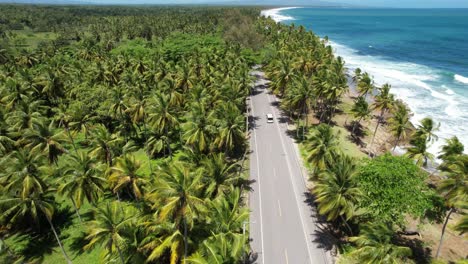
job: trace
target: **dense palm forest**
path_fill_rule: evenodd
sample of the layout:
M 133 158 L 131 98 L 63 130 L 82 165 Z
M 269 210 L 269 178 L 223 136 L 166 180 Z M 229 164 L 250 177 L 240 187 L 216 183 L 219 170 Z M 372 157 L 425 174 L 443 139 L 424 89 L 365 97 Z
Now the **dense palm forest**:
M 247 148 L 246 135 L 245 99 L 249 92 L 251 80 L 249 72 L 254 52 L 259 44 L 254 22 L 259 10 L 224 8 L 166 8 L 2 6 L 0 17 L 1 40 L 0 93 L 1 215 L 2 263 L 50 262 L 86 263 L 107 262 L 130 263 L 179 263 L 183 258 L 195 263 L 236 263 L 247 256 L 248 248 L 244 221 L 249 220 L 243 192 L 246 182 L 244 155 Z M 28 43 L 27 38 L 41 39 L 46 31 L 49 37 L 37 43 Z M 56 245 L 63 256 L 49 255 Z
M 440 155 L 442 178 L 434 184 L 420 167 L 427 167 L 433 158 L 426 148 L 436 137 L 437 125 L 428 117 L 415 128 L 410 123 L 411 112 L 404 103 L 393 98 L 390 84 L 377 88 L 370 75 L 357 69 L 353 77 L 347 75 L 343 59 L 335 56 L 326 38 L 322 39 L 301 27 L 282 25 L 260 16 L 260 10 L 255 8 L 187 7 L 62 7 L 3 5 L 0 14 L 0 262 L 5 263 L 146 263 L 241 263 L 249 258 L 247 193 L 248 181 L 246 100 L 253 81 L 249 74 L 253 65 L 260 64 L 271 81 L 270 89 L 281 98 L 281 108 L 295 126 L 294 134 L 303 149 L 306 166 L 311 170 L 312 194 L 343 263 L 408 263 L 430 261 L 430 252 L 422 252 L 421 245 L 404 236 L 412 233 L 405 227 L 409 218 L 443 223 L 439 248 L 443 247 L 443 235 L 447 228 L 466 233 L 467 181 L 468 160 L 463 146 L 455 137 L 449 140 Z M 375 137 L 384 130 L 389 132 L 393 146 L 409 144 L 408 153 L 401 158 L 387 154 L 371 159 L 359 159 L 344 150 L 341 132 L 349 133 L 349 142 L 360 145 L 367 141 L 367 154 L 375 156 Z M 349 80 L 355 84 L 358 95 L 348 102 Z M 346 130 L 339 130 L 337 117 L 345 113 Z M 446 225 L 453 214 L 461 216 L 453 228 Z M 364 123 L 375 119 L 375 128 L 368 132 Z

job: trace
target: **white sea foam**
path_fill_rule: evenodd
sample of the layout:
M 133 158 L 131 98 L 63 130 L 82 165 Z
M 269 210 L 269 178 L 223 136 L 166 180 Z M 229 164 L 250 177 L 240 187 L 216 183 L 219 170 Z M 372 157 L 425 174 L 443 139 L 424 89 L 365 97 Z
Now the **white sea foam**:
M 447 85 L 442 85 L 441 88 L 445 89 L 445 93 L 449 95 L 455 95 L 455 92 L 451 89 L 446 86 Z
M 285 7 L 283 8 L 278 8 L 265 10 L 261 11 L 261 15 L 267 17 L 269 17 L 278 22 L 289 20 L 294 20 L 294 18 L 290 16 L 281 15 L 280 12 L 284 10 L 295 9 L 300 7 Z
M 468 84 L 468 77 L 460 76 L 462 75 L 455 74 L 454 77 L 455 80 L 462 83 L 467 84 Z
M 408 104 L 414 114 L 410 120 L 417 125 L 422 118 L 431 117 L 437 122 L 441 123 L 440 129 L 436 134 L 441 138 L 429 148 L 430 153 L 437 154 L 440 150 L 441 145 L 445 144 L 445 139 L 449 138 L 456 135 L 464 144 L 468 146 L 468 128 L 464 125 L 468 123 L 468 116 L 464 113 L 468 113 L 468 98 L 457 95 L 455 92 L 444 85 L 439 85 L 442 78 L 441 74 L 438 70 L 422 65 L 412 63 L 391 61 L 384 57 L 360 55 L 357 51 L 343 45 L 330 41 L 330 43 L 335 50 L 337 55 L 341 56 L 345 59 L 347 67 L 352 71 L 358 67 L 372 75 L 377 85 L 388 83 L 392 84 L 392 91 L 398 99 L 402 100 Z M 465 80 L 468 84 L 468 78 L 464 79 L 461 75 L 456 81 Z

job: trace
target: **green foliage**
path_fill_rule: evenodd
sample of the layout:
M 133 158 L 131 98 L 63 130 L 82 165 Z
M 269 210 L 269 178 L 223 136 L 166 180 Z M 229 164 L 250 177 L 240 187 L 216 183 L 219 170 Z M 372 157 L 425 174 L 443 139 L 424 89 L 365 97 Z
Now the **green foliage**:
M 172 60 L 176 61 L 186 55 L 194 53 L 206 53 L 211 51 L 214 49 L 222 49 L 224 45 L 222 39 L 215 35 L 195 35 L 178 33 L 174 33 L 164 40 L 161 44 L 161 51 L 165 59 Z
M 251 84 L 250 66 L 257 61 L 257 52 L 240 41 L 223 39 L 226 21 L 238 14 L 248 32 L 257 34 L 257 8 L 120 7 L 75 7 L 2 5 L 0 39 L 0 207 L 3 213 L 0 219 L 0 261 L 59 263 L 69 262 L 67 253 L 72 253 L 74 263 L 142 263 L 146 262 L 175 263 L 192 256 L 209 263 L 213 260 L 207 253 L 216 251 L 212 257 L 237 264 L 247 250 L 248 236 L 242 233 L 243 222 L 249 217 L 240 190 L 246 189 L 245 175 L 238 165 L 247 146 L 245 120 L 246 100 Z
M 408 214 L 417 217 L 423 216 L 432 206 L 430 200 L 431 192 L 425 183 L 425 175 L 411 160 L 404 157 L 396 157 L 389 154 L 384 155 L 368 161 L 360 168 L 358 175 L 359 185 L 365 196 L 360 202 L 360 206 L 366 209 L 369 221 L 377 223 L 391 223 L 400 225 L 404 225 L 404 217 Z

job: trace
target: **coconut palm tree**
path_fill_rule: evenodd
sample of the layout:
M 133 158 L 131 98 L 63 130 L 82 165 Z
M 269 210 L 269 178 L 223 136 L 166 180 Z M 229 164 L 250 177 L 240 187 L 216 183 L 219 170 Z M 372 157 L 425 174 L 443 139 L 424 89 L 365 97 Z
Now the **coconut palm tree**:
M 104 125 L 99 124 L 92 130 L 91 135 L 91 148 L 90 155 L 95 157 L 102 161 L 107 163 L 111 167 L 113 163 L 114 153 L 117 146 L 121 145 L 122 139 L 115 135 L 110 133 Z
M 305 126 L 306 126 L 308 126 L 308 115 L 312 107 L 315 102 L 314 95 L 314 91 L 311 86 L 312 85 L 310 80 L 303 76 L 302 76 L 295 79 L 294 86 L 287 90 L 283 100 L 282 104 L 287 110 L 291 112 L 293 111 L 299 113 L 303 117 Z M 304 138 L 305 128 L 304 126 L 303 133 Z
M 240 209 L 240 203 L 241 191 L 237 188 L 232 188 L 228 196 L 219 196 L 209 205 L 210 215 L 207 220 L 207 224 L 209 225 L 212 235 L 203 242 L 200 250 L 187 259 L 188 263 L 238 263 L 239 261 L 246 252 L 245 244 L 248 238 L 245 234 L 245 225 L 248 219 L 248 211 L 246 208 Z
M 121 263 L 123 264 L 127 263 L 124 256 L 123 251 L 127 246 L 132 237 L 131 232 L 135 225 L 134 221 L 138 215 L 136 213 L 130 206 L 122 206 L 122 202 L 114 202 L 110 203 L 107 203 L 103 206 L 93 209 L 94 219 L 88 223 L 88 227 L 86 239 L 88 242 L 84 247 L 85 251 L 93 248 L 97 245 L 104 245 L 107 252 L 107 256 L 112 258 L 112 255 L 116 250 Z
M 156 92 L 150 99 L 150 105 L 149 122 L 152 128 L 156 131 L 158 135 L 164 136 L 166 139 L 166 146 L 165 148 L 169 150 L 169 153 L 172 157 L 172 153 L 170 145 L 170 133 L 174 128 L 178 126 L 179 122 L 177 109 L 171 101 L 173 97 L 162 93 Z
M 211 154 L 203 159 L 201 163 L 203 172 L 203 180 L 206 186 L 206 193 L 208 197 L 214 198 L 219 195 L 224 195 L 225 191 L 228 191 L 230 186 L 238 182 L 241 178 L 238 173 L 239 165 L 236 163 L 229 163 L 226 158 L 224 154 L 219 153 L 217 154 Z
M 274 69 L 271 74 L 271 78 L 273 83 L 272 88 L 274 92 L 282 96 L 284 95 L 286 88 L 286 87 L 290 81 L 294 78 L 296 74 L 290 60 L 286 58 L 281 58 L 274 67 Z
M 464 144 L 459 141 L 458 137 L 454 136 L 452 138 L 446 139 L 446 144 L 442 146 L 442 148 L 440 154 L 437 158 L 444 160 L 448 160 L 450 157 L 459 155 L 463 154 L 464 150 Z
M 323 170 L 330 166 L 334 161 L 335 157 L 339 150 L 339 144 L 338 139 L 336 134 L 330 126 L 325 124 L 321 124 L 311 130 L 308 135 L 304 144 L 307 152 L 308 153 L 306 158 L 309 163 L 310 161 L 314 169 L 318 171 Z
M 385 224 L 369 224 L 371 225 L 366 225 L 361 228 L 360 235 L 356 237 L 352 237 L 348 240 L 356 244 L 357 248 L 349 254 L 360 263 L 370 264 L 375 263 L 389 264 L 398 263 L 406 263 L 408 257 L 412 255 L 411 249 L 407 247 L 395 245 L 392 241 L 394 236 L 394 232 L 391 227 Z
M 32 128 L 26 130 L 23 134 L 23 138 L 20 142 L 20 144 L 25 144 L 25 147 L 31 149 L 31 151 L 47 155 L 50 164 L 54 162 L 56 163 L 59 155 L 65 152 L 69 152 L 61 145 L 66 141 L 62 130 L 55 128 L 54 123 L 50 122 L 48 125 L 43 122 L 34 122 Z
M 360 68 L 356 68 L 354 72 L 353 81 L 353 82 L 357 83 L 356 84 L 360 82 L 362 73 L 362 70 Z
M 26 195 L 23 194 L 18 196 L 15 195 L 11 196 L 2 196 L 0 199 L 0 207 L 2 211 L 2 219 L 6 219 L 8 223 L 13 225 L 17 223 L 17 221 L 32 220 L 37 223 L 41 217 L 45 217 L 55 237 L 63 255 L 68 264 L 72 263 L 63 246 L 58 234 L 52 221 L 55 208 L 55 201 L 52 194 L 52 190 L 45 188 L 31 192 Z
M 159 211 L 158 215 L 161 221 L 172 220 L 181 234 L 183 229 L 184 245 L 184 260 L 187 256 L 188 252 L 188 231 L 193 227 L 194 219 L 197 215 L 204 207 L 204 201 L 201 195 L 201 173 L 195 172 L 185 164 L 181 163 L 177 163 L 164 167 L 159 178 L 156 181 L 155 188 L 149 195 L 148 200 L 155 201 L 154 205 Z M 173 234 L 177 236 L 177 231 Z
M 351 113 L 352 113 L 354 117 L 358 119 L 357 122 L 355 120 L 352 131 L 352 135 L 355 135 L 355 131 L 358 125 L 360 125 L 360 124 L 363 119 L 367 119 L 370 116 L 371 112 L 369 105 L 366 100 L 364 96 L 359 96 L 355 101 L 353 106 L 351 109 Z
M 80 222 L 82 221 L 79 210 L 85 199 L 90 203 L 94 204 L 99 200 L 100 195 L 104 193 L 104 187 L 107 181 L 102 177 L 104 168 L 98 164 L 97 160 L 89 155 L 89 153 L 81 150 L 75 154 L 70 155 L 65 158 L 64 166 L 62 167 L 60 171 L 63 177 L 59 178 L 59 183 L 58 194 L 64 194 L 69 197 L 79 218 Z
M 141 249 L 144 251 L 148 251 L 149 253 L 146 260 L 149 262 L 153 262 L 161 259 L 168 250 L 170 252 L 169 257 L 169 264 L 178 264 L 184 253 L 184 248 L 185 240 L 183 235 L 175 223 L 162 222 L 158 219 L 150 221 L 147 221 L 143 223 L 147 233 L 141 244 Z
M 211 147 L 212 137 L 215 128 L 212 123 L 213 121 L 213 111 L 207 111 L 207 106 L 202 103 L 198 102 L 193 105 L 190 113 L 188 114 L 186 123 L 184 123 L 182 127 L 184 132 L 183 137 L 186 141 L 186 144 L 190 146 L 195 150 L 202 153 L 208 151 Z
M 411 147 L 407 148 L 407 153 L 405 153 L 405 156 L 414 160 L 415 160 L 417 165 L 420 166 L 426 167 L 427 166 L 429 161 L 433 162 L 434 158 L 434 155 L 429 152 L 428 151 L 427 141 L 425 138 L 421 137 L 416 137 L 412 136 L 414 137 L 410 140 Z
M 437 125 L 432 118 L 428 117 L 427 117 L 420 121 L 420 125 L 417 126 L 417 129 L 414 136 L 417 137 L 425 138 L 428 143 L 432 143 L 437 140 L 438 140 L 438 136 L 434 133 L 440 128 L 440 123 Z
M 366 98 L 368 94 L 372 94 L 375 88 L 374 82 L 371 76 L 366 72 L 360 76 L 359 81 L 357 85 L 357 89 L 358 91 L 362 97 Z
M 411 127 L 410 118 L 410 113 L 408 108 L 402 102 L 398 101 L 397 101 L 395 106 L 395 110 L 392 117 L 389 120 L 389 122 L 390 130 L 395 138 L 395 141 L 393 149 L 395 149 L 398 144 L 402 139 L 406 139 L 407 135 L 407 130 L 408 132 Z
M 447 176 L 447 178 L 442 180 L 441 181 L 438 187 L 438 191 L 442 194 L 449 209 L 448 213 L 443 226 L 440 240 L 436 255 L 436 259 L 439 255 L 446 227 L 452 213 L 456 211 L 456 205 L 468 200 L 468 155 L 460 155 L 454 159 L 449 162 L 449 164 L 444 167 L 444 172 Z
M 245 119 L 241 113 L 233 103 L 228 102 L 221 105 L 215 110 L 217 118 L 214 120 L 214 124 L 217 128 L 217 132 L 214 140 L 214 144 L 219 150 L 223 150 L 225 153 L 229 153 L 235 149 L 238 149 L 244 145 L 246 137 L 244 133 Z
M 454 230 L 458 231 L 462 234 L 464 234 L 468 232 L 468 214 L 465 213 L 457 223 L 454 227 Z M 466 201 L 462 202 L 460 202 L 457 206 L 462 209 L 467 210 L 468 208 L 468 202 Z
M 339 155 L 330 167 L 319 173 L 317 182 L 312 191 L 312 192 L 316 197 L 319 213 L 326 216 L 328 221 L 334 221 L 339 218 L 343 221 L 343 223 L 348 229 L 351 235 L 353 234 L 351 227 L 348 225 L 348 221 L 355 215 L 357 205 L 359 198 L 363 195 L 359 188 L 356 180 L 357 166 L 353 159 L 351 157 L 344 155 Z
M 383 122 L 383 118 L 384 114 L 392 108 L 394 103 L 394 95 L 390 93 L 391 86 L 388 84 L 384 84 L 379 90 L 379 94 L 375 96 L 375 100 L 373 104 L 373 108 L 376 110 L 380 110 L 380 114 L 378 118 L 377 122 L 370 145 L 369 149 L 373 150 L 372 149 L 372 148 L 376 134 L 380 124 L 381 123 Z
M 19 149 L 14 151 L 2 159 L 0 165 L 3 171 L 0 175 L 0 184 L 3 188 L 3 192 L 9 192 L 18 193 L 21 198 L 26 199 L 33 193 L 44 193 L 47 188 L 47 186 L 41 174 L 41 169 L 45 162 L 44 158 L 41 154 L 34 153 L 26 149 Z
M 119 193 L 124 190 L 128 191 L 130 195 L 132 195 L 134 199 L 139 200 L 143 197 L 143 187 L 147 181 L 144 176 L 137 171 L 141 168 L 141 163 L 135 159 L 135 155 L 127 154 L 122 157 L 117 158 L 116 164 L 111 169 L 109 177 L 109 183 L 114 193 Z

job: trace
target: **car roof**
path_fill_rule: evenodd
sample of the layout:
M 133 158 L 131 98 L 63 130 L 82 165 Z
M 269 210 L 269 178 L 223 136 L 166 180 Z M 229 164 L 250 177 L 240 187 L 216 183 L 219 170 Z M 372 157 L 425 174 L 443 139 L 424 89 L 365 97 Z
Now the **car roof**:
M 268 115 L 267 113 L 267 117 L 271 118 L 270 117 L 272 118 L 273 116 L 270 112 Z

